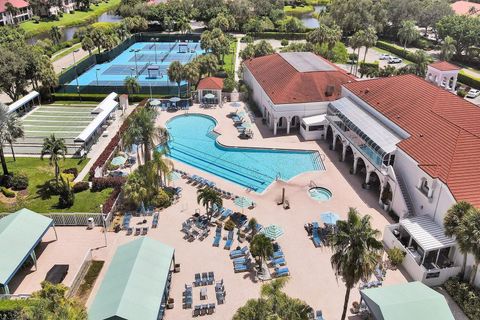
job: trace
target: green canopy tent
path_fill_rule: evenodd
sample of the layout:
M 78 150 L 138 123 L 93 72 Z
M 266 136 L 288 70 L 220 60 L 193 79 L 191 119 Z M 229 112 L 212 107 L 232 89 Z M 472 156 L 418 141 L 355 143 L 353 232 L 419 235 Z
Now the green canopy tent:
M 54 225 L 52 219 L 27 209 L 22 209 L 14 213 L 9 214 L 0 219 L 0 287 L 6 295 L 9 293 L 9 289 L 8 284 L 27 259 L 31 257 L 36 267 L 36 258 L 34 250 L 50 227 Z
M 118 247 L 114 255 L 98 291 L 88 311 L 90 320 L 112 319 L 149 320 L 162 319 L 163 309 L 162 304 L 167 302 L 169 283 L 171 279 L 171 271 L 174 266 L 174 248 L 147 237 L 141 237 Z
M 361 298 L 366 304 L 372 315 L 374 320 L 400 320 L 411 319 L 434 320 L 455 320 L 444 297 L 439 293 L 420 282 L 410 282 L 410 283 L 360 290 Z

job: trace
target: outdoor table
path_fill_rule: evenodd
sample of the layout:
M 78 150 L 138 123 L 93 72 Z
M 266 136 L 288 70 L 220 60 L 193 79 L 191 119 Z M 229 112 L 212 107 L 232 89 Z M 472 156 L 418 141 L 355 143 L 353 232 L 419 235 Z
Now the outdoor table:
M 207 288 L 205 287 L 203 288 L 201 288 L 200 293 L 200 300 L 206 300 L 207 298 Z

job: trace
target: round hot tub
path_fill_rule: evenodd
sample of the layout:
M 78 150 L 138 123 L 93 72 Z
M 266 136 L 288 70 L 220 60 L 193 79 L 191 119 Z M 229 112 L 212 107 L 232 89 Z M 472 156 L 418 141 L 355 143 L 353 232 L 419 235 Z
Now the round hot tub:
M 324 202 L 330 200 L 332 196 L 332 192 L 329 190 L 325 188 L 321 187 L 312 187 L 314 188 L 310 188 L 308 192 L 311 198 L 312 198 L 315 200 Z

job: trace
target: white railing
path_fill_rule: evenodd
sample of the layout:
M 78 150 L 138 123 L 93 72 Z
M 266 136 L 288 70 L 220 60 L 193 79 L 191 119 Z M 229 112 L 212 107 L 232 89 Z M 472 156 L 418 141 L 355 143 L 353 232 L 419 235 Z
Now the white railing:
M 402 265 L 413 280 L 421 282 L 429 286 L 438 286 L 442 284 L 451 277 L 456 276 L 460 271 L 462 267 L 455 266 L 447 268 L 440 268 L 427 270 L 423 265 L 419 265 L 410 251 L 406 249 L 400 241 L 396 238 L 392 232 L 392 229 L 399 225 L 390 225 L 385 227 L 383 242 L 388 249 L 395 247 L 402 249 L 406 254 Z
M 70 287 L 67 293 L 67 296 L 70 297 L 74 296 L 77 292 L 90 266 L 93 259 L 93 257 L 91 249 L 89 250 L 88 250 L 84 258 L 82 263 L 77 271 Z
M 53 219 L 55 226 L 88 226 L 88 218 L 93 218 L 96 226 L 103 226 L 102 215 L 101 213 L 46 213 L 42 215 L 44 215 L 52 219 Z M 10 214 L 11 213 L 0 213 L 0 219 Z

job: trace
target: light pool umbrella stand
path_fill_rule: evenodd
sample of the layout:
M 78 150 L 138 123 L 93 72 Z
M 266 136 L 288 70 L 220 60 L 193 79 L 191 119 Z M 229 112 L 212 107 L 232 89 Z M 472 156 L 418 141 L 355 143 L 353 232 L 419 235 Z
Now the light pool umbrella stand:
M 209 93 L 205 95 L 204 98 L 209 99 L 214 99 L 215 97 L 216 96 L 210 93 Z
M 173 97 L 169 99 L 170 102 L 175 103 L 179 102 L 181 99 L 178 97 Z
M 276 225 L 270 225 L 261 230 L 261 231 L 264 235 L 272 240 L 275 240 L 282 236 L 284 232 L 282 228 L 280 226 Z
M 233 200 L 235 201 L 233 201 L 236 206 L 242 209 L 242 214 L 245 207 L 246 208 L 253 206 L 253 202 L 251 199 L 241 196 L 243 197 L 238 197 Z
M 327 225 L 335 225 L 338 220 L 340 220 L 340 218 L 338 214 L 331 212 L 325 212 L 320 215 L 321 216 L 321 220 Z
M 156 99 L 154 99 L 150 101 L 149 104 L 150 106 L 157 107 L 161 104 L 160 100 Z

